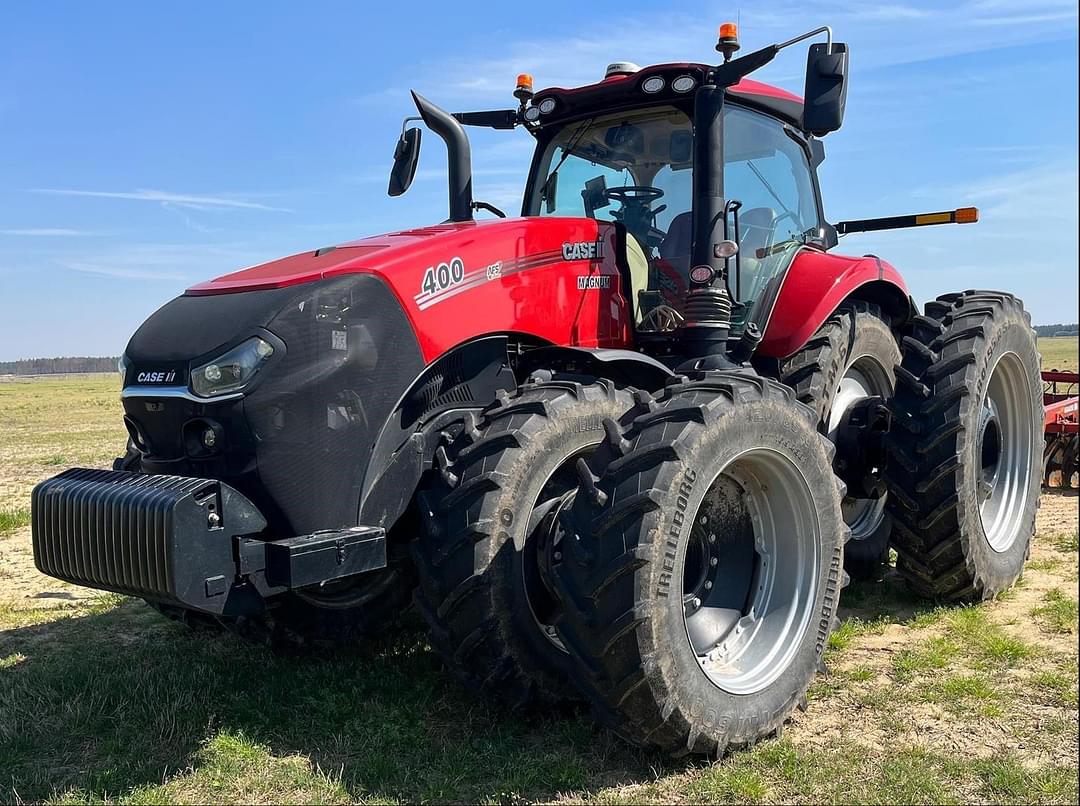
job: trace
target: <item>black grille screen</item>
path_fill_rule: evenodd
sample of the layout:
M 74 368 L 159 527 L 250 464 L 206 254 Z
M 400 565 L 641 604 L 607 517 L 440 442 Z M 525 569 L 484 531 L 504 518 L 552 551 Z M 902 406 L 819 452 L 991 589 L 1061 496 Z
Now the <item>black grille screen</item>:
M 254 432 L 258 469 L 263 485 L 287 517 L 295 534 L 355 524 L 363 475 L 376 438 L 401 395 L 424 367 L 419 348 L 406 316 L 389 288 L 374 275 L 351 275 L 301 287 L 267 327 L 286 343 L 286 354 L 245 401 L 246 414 Z

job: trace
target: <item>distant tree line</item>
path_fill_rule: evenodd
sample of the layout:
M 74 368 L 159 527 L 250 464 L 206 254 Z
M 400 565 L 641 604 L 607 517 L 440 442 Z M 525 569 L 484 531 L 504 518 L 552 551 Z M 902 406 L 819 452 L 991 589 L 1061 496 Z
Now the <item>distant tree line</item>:
M 7 362 L 0 362 L 0 374 L 29 375 L 79 373 L 117 372 L 118 357 L 56 357 L 48 358 L 25 359 Z
M 1075 324 L 1060 324 L 1038 325 L 1034 328 L 1038 336 L 1042 337 L 1065 336 L 1077 336 L 1080 332 L 1080 325 Z

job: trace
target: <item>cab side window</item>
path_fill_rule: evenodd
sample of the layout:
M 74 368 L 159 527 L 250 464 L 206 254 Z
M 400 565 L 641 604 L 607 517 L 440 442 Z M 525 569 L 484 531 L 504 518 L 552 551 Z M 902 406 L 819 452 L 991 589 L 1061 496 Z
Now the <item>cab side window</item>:
M 759 250 L 778 248 L 785 243 L 803 243 L 817 236 L 821 224 L 809 162 L 803 147 L 786 134 L 779 121 L 734 105 L 725 108 L 725 196 L 743 203 L 739 213 L 741 250 L 744 255 L 755 256 Z

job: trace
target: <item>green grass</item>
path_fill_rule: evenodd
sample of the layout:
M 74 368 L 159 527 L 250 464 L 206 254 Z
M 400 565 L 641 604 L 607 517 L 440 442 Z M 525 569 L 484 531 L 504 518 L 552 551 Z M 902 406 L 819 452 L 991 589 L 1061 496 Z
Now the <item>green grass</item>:
M 1053 633 L 1073 633 L 1077 632 L 1078 612 L 1078 603 L 1076 599 L 1071 598 L 1056 587 L 1045 594 L 1041 605 L 1032 610 L 1032 614 L 1044 629 Z
M 1068 337 L 1044 337 L 1038 339 L 1038 348 L 1042 356 L 1044 368 L 1077 371 L 1080 366 L 1080 342 L 1076 336 Z
M 0 536 L 10 533 L 30 523 L 30 510 L 27 506 L 18 508 L 6 508 L 0 509 Z
M 1064 553 L 1076 553 L 1080 548 L 1080 533 L 1075 531 L 1071 533 L 1062 533 L 1052 538 L 1052 544 L 1057 551 Z

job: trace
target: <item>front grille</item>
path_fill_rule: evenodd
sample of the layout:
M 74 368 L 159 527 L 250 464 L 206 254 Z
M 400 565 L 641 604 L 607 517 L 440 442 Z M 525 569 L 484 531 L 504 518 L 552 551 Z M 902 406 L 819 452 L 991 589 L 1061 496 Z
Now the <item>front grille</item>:
M 221 612 L 235 575 L 233 536 L 260 531 L 266 524 L 253 505 L 229 487 L 214 480 L 76 468 L 40 483 L 32 493 L 32 534 L 35 563 L 43 573 L 81 585 Z

